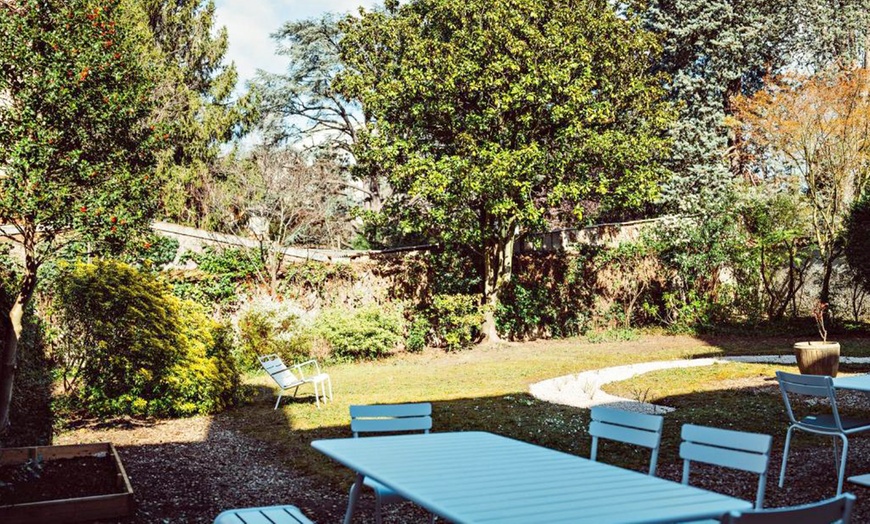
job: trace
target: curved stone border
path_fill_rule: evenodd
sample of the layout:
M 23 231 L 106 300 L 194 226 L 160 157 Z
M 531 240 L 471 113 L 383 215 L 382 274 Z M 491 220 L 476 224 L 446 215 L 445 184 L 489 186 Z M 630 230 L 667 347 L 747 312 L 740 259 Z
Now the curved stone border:
M 742 356 L 664 361 L 658 361 L 599 369 L 558 377 L 530 385 L 530 393 L 537 399 L 559 404 L 585 408 L 601 405 L 632 411 L 651 413 L 670 413 L 674 408 L 642 402 L 608 394 L 600 389 L 603 385 L 628 379 L 643 374 L 664 369 L 696 367 L 733 362 L 782 364 L 795 364 L 795 357 L 791 355 L 765 355 L 761 356 Z M 841 357 L 841 363 L 854 364 L 870 364 L 870 357 Z

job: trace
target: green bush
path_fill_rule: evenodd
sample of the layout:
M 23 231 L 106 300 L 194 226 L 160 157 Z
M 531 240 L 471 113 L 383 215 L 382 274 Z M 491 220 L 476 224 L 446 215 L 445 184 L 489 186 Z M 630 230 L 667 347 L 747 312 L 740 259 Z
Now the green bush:
M 311 349 L 311 338 L 299 323 L 300 310 L 287 301 L 279 300 L 268 295 L 259 295 L 251 297 L 241 305 L 236 313 L 236 323 L 239 342 L 237 359 L 245 369 L 256 369 L 260 367 L 256 356 L 274 353 L 279 354 L 285 362 L 291 362 L 310 355 Z
M 403 340 L 404 320 L 400 311 L 396 309 L 392 310 L 376 305 L 350 311 L 338 308 L 323 311 L 315 321 L 314 332 L 328 342 L 331 349 L 332 357 L 341 360 L 373 359 L 384 356 L 397 347 Z
M 847 222 L 845 236 L 845 254 L 847 262 L 865 289 L 870 289 L 870 236 L 867 232 L 870 227 L 870 195 L 864 195 L 853 207 Z
M 407 333 L 405 344 L 406 350 L 412 352 L 420 352 L 427 346 L 429 335 L 432 328 L 430 321 L 422 314 L 417 314 L 413 319 Z
M 71 404 L 100 416 L 129 415 L 172 416 L 214 412 L 235 401 L 239 383 L 238 375 L 223 328 L 208 317 L 200 306 L 177 298 L 156 277 L 117 261 L 102 260 L 92 264 L 78 264 L 62 269 L 54 285 L 52 317 L 55 329 L 54 348 Z
M 461 350 L 468 347 L 478 340 L 480 334 L 479 329 L 483 320 L 483 315 L 476 296 L 459 294 L 451 295 L 434 295 L 430 309 L 430 320 L 437 343 L 449 351 Z
M 181 258 L 181 263 L 190 260 L 197 265 L 198 271 L 176 272 L 172 284 L 174 294 L 184 299 L 192 300 L 211 307 L 217 304 L 230 304 L 236 301 L 245 284 L 253 281 L 258 271 L 262 270 L 263 264 L 252 250 L 238 249 L 217 250 L 212 248 L 207 248 L 201 253 L 186 252 Z

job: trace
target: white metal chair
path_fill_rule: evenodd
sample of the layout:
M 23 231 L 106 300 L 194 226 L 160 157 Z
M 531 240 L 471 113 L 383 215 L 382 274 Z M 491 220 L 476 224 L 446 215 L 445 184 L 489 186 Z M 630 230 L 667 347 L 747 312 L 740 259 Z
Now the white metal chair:
M 591 409 L 591 420 L 589 430 L 592 440 L 590 459 L 596 461 L 597 455 L 599 438 L 604 438 L 651 449 L 651 455 L 649 469 L 649 475 L 655 474 L 664 420 L 663 416 L 631 412 L 598 406 Z
M 680 448 L 680 456 L 684 461 L 682 483 L 689 484 L 690 465 L 693 461 L 755 473 L 759 475 L 759 480 L 754 508 L 761 509 L 763 505 L 772 437 L 764 434 L 743 432 L 695 425 L 685 424 L 682 428 L 682 442 Z
M 314 388 L 316 404 L 320 408 L 320 397 L 323 397 L 324 401 L 333 399 L 331 379 L 327 373 L 321 372 L 319 364 L 316 360 L 310 360 L 288 368 L 277 354 L 258 356 L 259 361 L 265 370 L 279 386 L 281 390 L 275 405 L 275 410 L 279 405 L 285 390 L 292 388 L 295 397 L 299 387 L 305 384 L 312 384 Z M 314 370 L 314 374 L 307 374 L 306 370 Z
M 410 404 L 350 405 L 351 427 L 354 437 L 358 438 L 362 433 L 399 433 L 420 431 L 427 434 L 432 426 L 432 409 L 430 403 L 408 403 Z M 374 490 L 376 501 L 376 520 L 377 524 L 382 524 L 382 505 L 403 501 L 402 497 L 386 486 L 372 479 L 365 478 L 364 484 Z M 434 522 L 434 514 L 430 520 Z
M 851 517 L 851 513 L 856 497 L 849 492 L 824 501 L 799 506 L 742 512 L 731 512 L 722 517 L 721 524 L 849 524 Z
M 284 505 L 286 506 L 276 506 L 253 508 L 235 509 L 227 510 L 219 514 L 212 524 L 315 524 L 304 515 L 296 506 Z
M 790 424 L 787 433 L 778 487 L 783 487 L 792 434 L 795 429 L 817 434 L 831 436 L 835 462 L 839 462 L 838 475 L 837 495 L 841 494 L 843 485 L 848 448 L 848 435 L 870 430 L 870 420 L 847 417 L 841 417 L 838 410 L 836 397 L 832 377 L 820 375 L 802 375 L 776 371 Z M 807 415 L 798 420 L 793 409 L 791 395 L 796 395 L 827 399 L 830 406 L 830 413 Z M 842 441 L 842 450 L 839 458 L 836 442 L 837 437 Z

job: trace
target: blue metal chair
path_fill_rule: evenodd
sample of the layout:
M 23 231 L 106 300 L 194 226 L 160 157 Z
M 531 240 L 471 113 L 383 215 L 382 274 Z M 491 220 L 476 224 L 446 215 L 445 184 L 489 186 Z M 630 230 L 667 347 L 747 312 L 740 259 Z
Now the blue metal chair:
M 790 423 L 787 433 L 778 487 L 783 487 L 793 430 L 797 429 L 816 434 L 831 436 L 835 462 L 839 462 L 838 475 L 837 495 L 841 494 L 843 485 L 848 448 L 848 435 L 870 430 L 870 420 L 844 417 L 839 414 L 833 382 L 831 376 L 816 375 L 801 375 L 777 371 L 776 373 Z M 805 416 L 798 420 L 795 415 L 790 395 L 798 395 L 827 399 L 831 412 Z M 838 437 L 842 442 L 842 451 L 839 457 L 836 443 Z
M 430 403 L 409 403 L 411 404 L 350 405 L 351 429 L 355 438 L 359 437 L 363 433 L 392 433 L 415 432 L 419 431 L 428 434 L 432 426 L 432 409 Z M 382 505 L 404 501 L 402 497 L 386 486 L 372 479 L 365 478 L 364 484 L 374 490 L 376 501 L 376 524 L 382 524 Z M 430 520 L 434 522 L 434 514 Z
M 590 459 L 594 461 L 597 459 L 598 443 L 600 438 L 641 446 L 651 449 L 651 455 L 649 469 L 649 475 L 655 474 L 664 420 L 663 416 L 631 412 L 598 406 L 591 409 L 591 420 L 589 430 L 592 440 Z
M 722 517 L 721 524 L 849 524 L 851 517 L 851 513 L 856 497 L 850 493 L 846 493 L 831 499 L 815 503 L 791 507 L 728 513 Z
M 283 506 L 274 506 L 254 508 L 236 509 L 227 510 L 219 514 L 212 524 L 315 524 L 303 515 L 297 507 L 289 505 Z
M 682 484 L 689 484 L 690 465 L 693 461 L 755 473 L 760 475 L 754 508 L 760 509 L 763 505 L 772 438 L 768 435 L 686 424 L 682 428 L 682 440 L 680 451 L 680 456 L 684 461 Z

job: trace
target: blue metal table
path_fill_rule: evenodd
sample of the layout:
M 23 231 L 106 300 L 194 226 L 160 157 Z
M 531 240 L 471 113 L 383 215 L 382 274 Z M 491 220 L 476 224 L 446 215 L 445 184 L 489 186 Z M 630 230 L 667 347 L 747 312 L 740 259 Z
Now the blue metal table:
M 312 443 L 314 448 L 355 471 L 357 475 L 350 497 L 344 523 L 350 524 L 364 476 L 372 478 L 433 513 L 457 524 L 485 523 L 520 524 L 569 522 L 574 524 L 641 523 L 666 523 L 718 517 L 729 511 L 751 509 L 750 502 L 632 471 L 486 432 L 454 432 L 377 437 L 319 440 Z
M 870 374 L 862 374 L 851 376 L 833 378 L 833 384 L 835 389 L 844 390 L 850 390 L 863 392 L 870 401 Z M 870 488 L 870 474 L 859 475 L 848 477 L 847 481 Z

